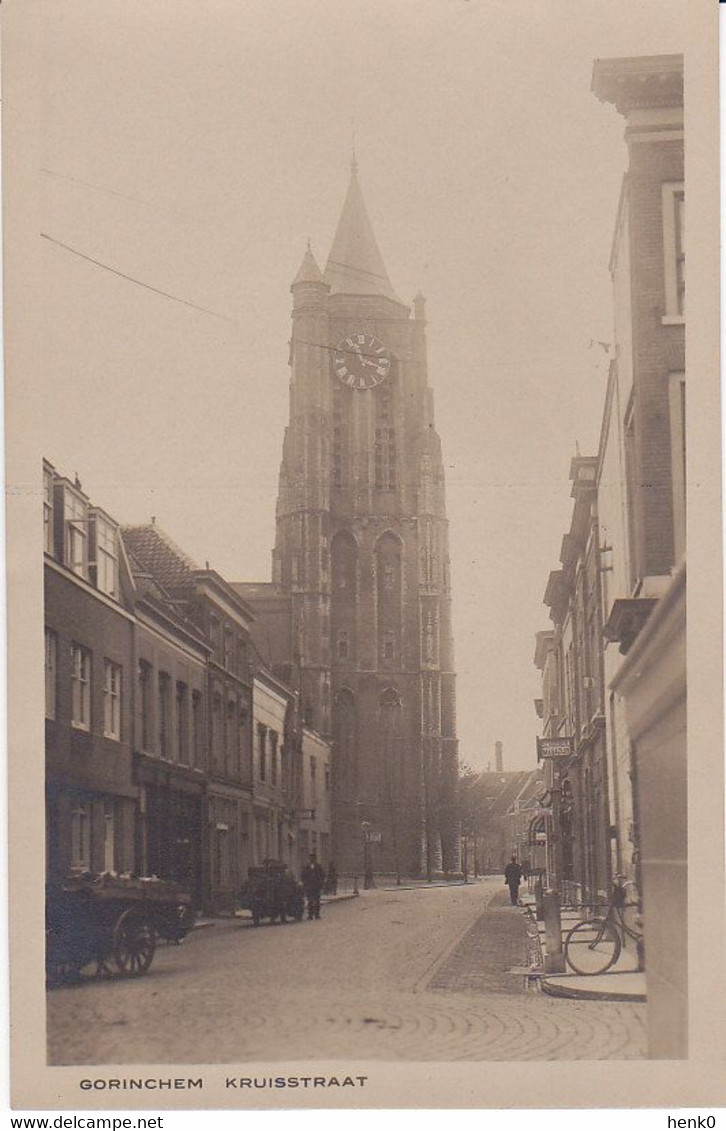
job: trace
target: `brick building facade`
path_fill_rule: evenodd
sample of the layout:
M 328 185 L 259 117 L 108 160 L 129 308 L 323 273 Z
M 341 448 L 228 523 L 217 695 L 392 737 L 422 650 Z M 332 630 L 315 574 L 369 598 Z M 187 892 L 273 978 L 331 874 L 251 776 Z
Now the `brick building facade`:
M 614 304 L 614 338 L 597 457 L 575 460 L 573 526 L 563 545 L 562 569 L 551 574 L 545 597 L 555 628 L 539 635 L 536 662 L 543 674 L 543 734 L 571 736 L 574 755 L 560 767 L 568 792 L 561 821 L 548 830 L 552 837 L 572 840 L 572 876 L 588 897 L 607 892 L 609 877 L 620 872 L 637 883 L 643 904 L 651 1056 L 684 1056 L 686 1047 L 686 935 L 687 915 L 685 598 L 686 506 L 685 393 L 685 215 L 682 56 L 597 60 L 593 74 L 593 92 L 625 117 L 628 162 L 617 213 L 610 261 Z M 578 474 L 588 464 L 587 489 L 578 490 Z
M 687 970 L 686 619 L 685 278 L 685 225 L 683 63 L 681 55 L 601 61 L 594 66 L 593 85 L 595 95 L 624 116 L 628 157 L 611 260 L 614 288 L 615 346 L 601 446 L 602 537 L 612 556 L 604 581 L 605 659 L 609 696 L 611 770 L 618 858 L 638 881 L 642 892 L 643 922 L 648 984 L 649 1050 L 653 1057 L 687 1056 Z
M 199 671 L 168 649 L 153 662 L 139 656 L 140 742 L 149 741 L 152 757 L 138 759 L 140 783 L 161 827 L 178 830 L 181 854 L 201 819 L 200 855 L 207 861 L 205 903 L 214 910 L 231 910 L 252 859 L 252 679 L 250 667 L 250 628 L 252 612 L 242 599 L 215 570 L 197 568 L 155 524 L 123 528 L 124 543 L 138 568 L 150 575 L 188 624 L 189 632 L 205 641 L 205 673 L 206 705 L 199 698 Z M 204 742 L 204 755 L 199 767 L 190 764 L 189 743 Z M 204 799 L 198 798 L 198 769 L 204 772 Z M 143 719 L 143 703 L 149 701 L 149 719 Z M 153 822 L 148 814 L 150 841 L 153 845 Z M 170 852 L 166 833 L 160 842 Z
M 251 640 L 252 611 L 242 596 L 212 569 L 199 569 L 155 523 L 124 528 L 88 499 L 79 482 L 65 478 L 44 462 L 47 875 L 52 882 L 77 871 L 139 873 L 176 881 L 192 894 L 196 905 L 212 912 L 232 910 L 249 866 L 273 855 L 298 868 L 312 845 L 330 860 L 330 743 L 303 723 L 298 694 L 263 666 Z M 259 738 L 265 728 L 264 764 Z
M 132 770 L 133 723 L 134 620 L 128 609 L 130 582 L 116 523 L 101 509 L 93 506 L 79 484 L 59 475 L 49 463 L 43 463 L 44 497 L 45 715 L 47 826 L 46 842 L 48 879 L 59 880 L 71 870 L 124 870 L 134 867 L 136 792 Z

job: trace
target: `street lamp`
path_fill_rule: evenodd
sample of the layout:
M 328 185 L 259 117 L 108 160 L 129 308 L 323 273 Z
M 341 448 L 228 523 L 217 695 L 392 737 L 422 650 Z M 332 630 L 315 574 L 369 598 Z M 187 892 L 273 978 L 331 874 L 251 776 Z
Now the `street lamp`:
M 372 827 L 371 823 L 367 821 L 361 821 L 361 828 L 363 835 L 363 859 L 364 881 L 363 885 L 364 889 L 369 889 L 375 886 L 372 872 L 370 856 L 371 831 Z

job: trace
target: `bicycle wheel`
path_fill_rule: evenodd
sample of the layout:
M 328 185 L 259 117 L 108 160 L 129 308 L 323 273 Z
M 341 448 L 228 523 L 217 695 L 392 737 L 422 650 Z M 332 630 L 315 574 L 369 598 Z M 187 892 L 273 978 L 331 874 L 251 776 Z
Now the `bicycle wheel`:
M 602 919 L 593 919 L 577 923 L 568 933 L 565 943 L 565 957 L 567 962 L 576 973 L 583 975 L 593 975 L 604 973 L 616 963 L 621 951 L 621 942 L 618 932 L 609 921 Z

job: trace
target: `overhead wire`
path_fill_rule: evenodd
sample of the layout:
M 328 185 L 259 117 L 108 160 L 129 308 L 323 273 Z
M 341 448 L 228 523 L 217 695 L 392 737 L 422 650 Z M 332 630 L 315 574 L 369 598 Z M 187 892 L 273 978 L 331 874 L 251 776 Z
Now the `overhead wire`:
M 153 286 L 123 272 L 103 262 L 92 257 L 42 231 L 40 237 L 60 247 L 71 254 L 133 284 L 148 290 L 172 301 L 196 310 L 231 324 L 235 324 L 233 319 L 229 317 Z

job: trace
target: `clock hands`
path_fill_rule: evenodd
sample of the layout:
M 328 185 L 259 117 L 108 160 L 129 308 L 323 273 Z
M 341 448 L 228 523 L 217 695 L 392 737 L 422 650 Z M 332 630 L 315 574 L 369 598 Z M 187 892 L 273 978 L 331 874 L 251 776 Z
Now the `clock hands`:
M 354 388 L 370 388 L 380 383 L 388 376 L 391 365 L 390 357 L 385 347 L 377 337 L 369 335 L 365 336 L 359 334 L 347 337 L 340 342 L 336 350 L 334 363 L 335 373 L 342 382 Z M 367 368 L 373 368 L 375 372 L 367 378 L 363 371 Z

